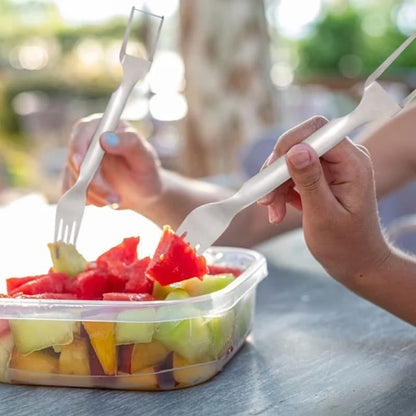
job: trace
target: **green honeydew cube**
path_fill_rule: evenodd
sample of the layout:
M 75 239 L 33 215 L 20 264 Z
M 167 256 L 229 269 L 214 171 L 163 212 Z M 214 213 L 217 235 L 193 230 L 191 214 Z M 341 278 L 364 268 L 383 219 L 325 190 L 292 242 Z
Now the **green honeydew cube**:
M 218 291 L 229 285 L 235 278 L 233 274 L 227 273 L 222 274 L 212 275 L 205 275 L 202 280 L 198 278 L 193 278 L 185 280 L 181 282 L 181 288 L 187 291 L 191 297 L 207 294 Z
M 130 344 L 135 343 L 149 343 L 152 339 L 154 331 L 154 322 L 155 312 L 154 308 L 145 308 L 138 310 L 130 310 L 124 311 L 118 314 L 117 320 L 131 321 L 133 322 L 116 322 L 115 331 L 115 341 L 116 345 Z
M 154 338 L 164 344 L 166 347 L 180 355 L 191 363 L 208 361 L 213 357 L 210 350 L 211 346 L 211 335 L 205 318 L 192 318 L 183 320 L 169 321 L 163 321 L 156 324 Z M 184 299 L 189 297 L 188 293 L 181 289 L 176 289 L 167 296 L 166 300 L 179 299 Z M 158 316 L 161 320 L 168 317 L 169 309 L 164 307 L 158 311 Z

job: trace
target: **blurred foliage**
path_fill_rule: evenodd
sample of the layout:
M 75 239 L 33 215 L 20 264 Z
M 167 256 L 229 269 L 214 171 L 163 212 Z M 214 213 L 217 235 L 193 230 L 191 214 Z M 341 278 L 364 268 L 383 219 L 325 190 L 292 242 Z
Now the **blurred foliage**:
M 295 46 L 298 52 L 299 63 L 296 69 L 296 75 L 301 78 L 307 78 L 319 76 L 328 76 L 358 78 L 365 77 L 372 72 L 408 37 L 400 32 L 395 22 L 395 12 L 397 8 L 374 4 L 372 8 L 362 10 L 348 5 L 340 10 L 331 7 L 325 11 L 319 20 L 314 23 L 310 36 L 298 41 Z M 394 78 L 405 76 L 410 76 L 416 66 L 416 46 L 414 42 L 397 60 L 385 75 Z M 371 35 L 365 31 L 365 25 L 371 13 L 377 14 L 378 21 L 383 28 L 378 35 Z
M 116 44 L 117 48 L 114 52 L 114 63 L 118 58 L 118 49 L 121 45 L 126 26 L 126 19 L 118 17 L 102 23 L 71 26 L 64 25 L 59 16 L 54 3 L 43 0 L 30 0 L 22 2 L 15 2 L 8 0 L 0 0 L 0 130 L 9 134 L 2 137 L 15 137 L 19 127 L 17 116 L 11 108 L 14 97 L 21 92 L 30 91 L 45 93 L 50 97 L 80 98 L 87 99 L 108 98 L 118 85 L 121 78 L 121 66 L 115 69 L 104 62 L 98 66 L 85 68 L 79 61 L 77 50 L 81 42 L 87 40 L 107 49 Z M 40 70 L 28 70 L 11 66 L 12 57 L 18 55 L 20 48 L 25 45 L 31 46 L 31 42 L 40 42 L 49 50 L 49 57 L 48 64 Z M 137 24 L 132 31 L 131 37 L 136 39 L 143 38 L 144 25 Z

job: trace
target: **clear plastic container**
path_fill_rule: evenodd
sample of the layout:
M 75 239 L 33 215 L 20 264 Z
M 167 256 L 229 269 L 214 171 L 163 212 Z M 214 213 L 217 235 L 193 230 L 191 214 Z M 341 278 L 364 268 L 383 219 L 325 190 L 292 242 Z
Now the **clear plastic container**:
M 136 302 L 120 301 L 43 300 L 0 298 L 0 380 L 4 383 L 142 390 L 168 390 L 196 385 L 214 377 L 230 360 L 243 344 L 253 325 L 256 289 L 258 284 L 268 273 L 264 257 L 255 251 L 235 248 L 213 247 L 205 253 L 209 264 L 240 268 L 244 272 L 224 289 L 207 295 L 177 300 Z

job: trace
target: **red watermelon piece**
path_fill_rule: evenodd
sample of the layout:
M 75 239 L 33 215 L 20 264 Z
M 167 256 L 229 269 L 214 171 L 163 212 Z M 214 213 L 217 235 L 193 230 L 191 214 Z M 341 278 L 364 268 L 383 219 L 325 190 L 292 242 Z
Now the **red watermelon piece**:
M 35 275 L 37 276 L 17 277 L 13 277 L 6 279 L 6 282 L 7 292 L 10 296 L 10 294 L 18 292 L 18 287 L 19 287 L 25 283 L 35 280 L 42 276 L 38 275 Z M 50 272 L 53 273 L 52 269 Z
M 120 263 L 124 265 L 130 264 L 137 260 L 137 249 L 140 238 L 138 237 L 130 237 L 124 239 L 120 244 L 112 248 L 98 257 L 96 262 L 99 267 L 103 267 Z
M 233 277 L 237 277 L 242 274 L 242 270 L 235 268 L 225 266 L 215 265 L 208 265 L 208 274 L 213 275 L 230 273 L 231 274 L 235 276 Z
M 195 249 L 190 247 L 190 245 L 184 240 L 184 236 L 179 236 L 175 234 L 169 226 L 165 226 L 160 241 L 153 257 L 150 262 L 146 272 L 147 276 L 164 286 L 170 284 L 194 277 L 202 278 L 208 271 L 206 261 L 203 256 L 198 256 Z
M 35 299 L 45 299 L 66 300 L 74 300 L 78 299 L 76 295 L 75 294 L 67 293 L 51 293 L 47 292 L 38 294 L 31 295 L 23 294 L 19 292 L 13 296 L 14 298 Z
M 153 296 L 148 293 L 131 293 L 115 292 L 111 292 L 109 293 L 104 293 L 103 296 L 103 300 L 116 301 L 149 301 L 156 300 Z
M 140 260 L 137 260 L 133 263 L 125 267 L 123 273 L 123 277 L 126 279 L 125 292 L 138 293 L 152 293 L 153 289 L 153 281 L 147 277 L 146 272 L 151 260 L 149 256 Z
M 22 284 L 19 284 L 17 281 L 13 280 L 11 284 L 6 282 L 7 287 L 9 295 L 13 296 L 17 293 L 27 295 L 35 295 L 43 293 L 63 293 L 65 284 L 68 279 L 68 275 L 65 273 L 58 272 L 56 273 L 51 273 L 44 275 L 37 276 L 28 278 L 22 278 Z
M 116 291 L 117 292 L 124 290 L 125 282 L 123 279 L 110 273 L 104 269 L 96 268 L 85 271 L 68 280 L 66 287 L 67 292 L 76 294 L 78 299 L 91 300 L 101 300 L 104 293 Z

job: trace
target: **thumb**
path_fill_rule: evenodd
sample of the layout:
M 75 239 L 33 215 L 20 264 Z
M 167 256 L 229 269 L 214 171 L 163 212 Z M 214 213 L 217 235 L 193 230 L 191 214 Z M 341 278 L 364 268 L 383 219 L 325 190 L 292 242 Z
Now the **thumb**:
M 324 207 L 328 207 L 328 204 L 332 203 L 336 200 L 330 189 L 325 177 L 319 158 L 315 151 L 308 144 L 298 144 L 290 148 L 286 155 L 286 159 L 288 168 L 296 188 L 300 195 L 302 203 L 303 210 L 319 211 Z

